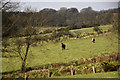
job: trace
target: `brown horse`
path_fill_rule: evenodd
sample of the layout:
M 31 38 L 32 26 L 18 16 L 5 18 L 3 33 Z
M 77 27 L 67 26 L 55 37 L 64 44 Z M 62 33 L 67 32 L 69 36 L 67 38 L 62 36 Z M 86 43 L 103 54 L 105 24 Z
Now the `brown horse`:
M 62 50 L 65 50 L 66 45 L 62 43 L 61 42 L 62 46 Z
M 92 38 L 92 42 L 95 43 L 95 38 Z

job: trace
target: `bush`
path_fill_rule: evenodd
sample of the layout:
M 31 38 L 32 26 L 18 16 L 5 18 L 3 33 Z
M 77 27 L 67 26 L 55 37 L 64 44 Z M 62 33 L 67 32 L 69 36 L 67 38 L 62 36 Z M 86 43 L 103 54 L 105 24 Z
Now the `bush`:
M 111 63 L 107 61 L 103 61 L 101 64 L 105 72 L 112 71 L 117 71 L 118 68 L 118 64 L 114 63 Z
M 68 27 L 67 28 L 67 29 L 72 30 L 77 29 L 81 29 L 82 27 L 81 26 L 73 25 Z
M 103 33 L 102 29 L 101 29 L 97 26 L 92 29 L 98 33 L 96 34 L 100 34 Z
M 57 72 L 55 72 L 54 76 L 62 76 Z

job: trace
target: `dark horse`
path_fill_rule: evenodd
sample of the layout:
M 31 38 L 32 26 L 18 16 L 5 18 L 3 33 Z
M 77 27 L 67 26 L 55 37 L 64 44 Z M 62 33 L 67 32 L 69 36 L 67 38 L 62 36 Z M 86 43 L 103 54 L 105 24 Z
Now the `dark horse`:
M 92 38 L 92 42 L 95 43 L 95 38 Z
M 62 50 L 65 50 L 66 45 L 62 43 L 61 42 L 62 46 Z

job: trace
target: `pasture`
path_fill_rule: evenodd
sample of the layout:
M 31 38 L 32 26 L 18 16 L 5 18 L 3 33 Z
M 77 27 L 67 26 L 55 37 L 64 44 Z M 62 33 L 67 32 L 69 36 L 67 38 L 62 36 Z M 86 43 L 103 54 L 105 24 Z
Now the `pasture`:
M 84 32 L 91 33 L 93 32 L 94 33 L 96 32 L 92 29 L 95 27 L 92 27 L 88 28 L 84 28 L 80 29 L 70 30 L 72 32 L 78 31 L 79 32 L 86 33 Z M 112 25 L 102 25 L 98 27 L 104 31 L 102 32 L 107 31 L 112 28 Z
M 93 30 L 94 27 L 89 27 L 91 28 L 84 28 L 80 29 L 70 30 L 71 33 L 75 35 L 85 35 L 93 33 L 93 34 L 97 34 L 98 33 Z M 103 34 L 104 33 L 112 28 L 112 25 L 102 25 L 98 27 L 102 30 Z
M 58 63 L 62 62 L 65 63 L 71 61 L 77 60 L 82 58 L 93 57 L 91 56 L 96 56 L 100 55 L 105 54 L 116 52 L 118 52 L 118 45 L 117 34 L 116 34 L 110 33 L 112 34 L 101 36 L 94 37 L 96 38 L 96 43 L 92 43 L 91 40 L 91 38 L 84 39 L 80 39 L 64 41 L 63 43 L 65 43 L 67 48 L 66 50 L 62 50 L 61 45 L 61 43 L 60 42 L 56 43 L 50 43 L 46 45 L 39 46 L 33 47 L 30 48 L 29 53 L 27 60 L 27 67 L 32 67 L 48 64 L 54 63 Z M 14 71 L 20 69 L 21 65 L 21 61 L 19 57 L 17 56 L 8 56 L 11 54 L 16 55 L 18 54 L 8 53 L 2 53 L 5 54 L 9 57 L 2 57 L 2 72 Z

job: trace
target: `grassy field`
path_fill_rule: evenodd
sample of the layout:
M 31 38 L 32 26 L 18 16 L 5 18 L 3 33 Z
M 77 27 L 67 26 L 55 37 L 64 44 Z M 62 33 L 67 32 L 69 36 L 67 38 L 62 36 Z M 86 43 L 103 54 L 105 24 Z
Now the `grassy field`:
M 73 34 L 80 34 L 80 33 L 84 35 L 86 33 L 91 33 L 98 34 L 92 29 L 95 27 L 90 27 L 92 28 L 84 28 L 80 29 L 70 30 Z M 103 25 L 98 27 L 101 29 L 102 29 L 102 30 L 104 34 L 104 31 L 109 31 L 107 30 L 112 28 L 112 25 Z
M 104 73 L 100 73 L 92 74 L 94 73 L 88 74 L 82 74 L 71 76 L 65 76 L 55 77 L 58 78 L 119 78 L 118 72 L 116 71 L 114 72 L 110 72 Z
M 61 43 L 57 43 L 53 44 L 53 43 L 41 46 L 31 47 L 29 53 L 27 61 L 27 67 L 31 66 L 31 67 L 47 64 L 63 62 L 65 63 L 70 61 L 77 60 L 81 58 L 84 58 L 93 56 L 97 56 L 103 54 L 111 53 L 116 52 L 118 52 L 118 47 L 117 34 L 111 34 L 108 36 L 102 36 L 96 37 L 96 43 L 92 43 L 91 40 L 91 38 L 83 39 L 79 39 L 66 41 L 64 42 L 67 46 L 67 49 L 63 51 L 61 49 Z M 21 59 L 20 61 L 19 57 L 11 56 L 7 58 L 5 57 L 2 58 L 2 72 L 6 72 L 20 69 L 21 65 Z M 7 53 L 8 56 L 10 54 L 12 53 Z M 2 54 L 6 54 L 6 53 L 4 53 Z

